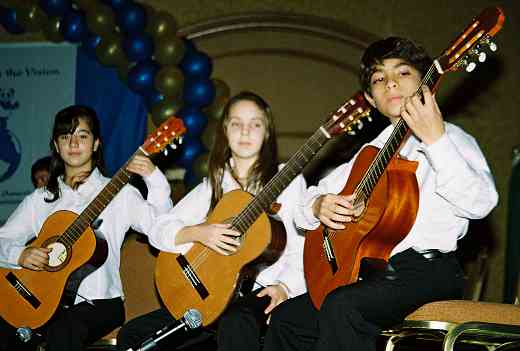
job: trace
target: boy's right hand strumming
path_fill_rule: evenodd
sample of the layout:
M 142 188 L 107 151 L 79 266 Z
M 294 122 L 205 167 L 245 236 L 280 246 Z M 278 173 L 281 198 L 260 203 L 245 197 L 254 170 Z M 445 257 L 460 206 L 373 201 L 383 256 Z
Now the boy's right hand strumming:
M 48 266 L 49 260 L 49 254 L 51 251 L 51 249 L 47 248 L 26 247 L 22 252 L 18 260 L 18 264 L 23 267 L 31 270 L 38 271 L 44 270 Z
M 358 204 L 354 204 L 355 194 L 345 196 L 343 195 L 328 194 L 324 195 L 320 195 L 315 201 L 312 206 L 313 214 L 317 218 L 326 226 L 332 229 L 340 230 L 345 228 L 344 223 L 351 222 L 353 218 L 359 216 L 363 211 L 365 206 L 364 201 Z

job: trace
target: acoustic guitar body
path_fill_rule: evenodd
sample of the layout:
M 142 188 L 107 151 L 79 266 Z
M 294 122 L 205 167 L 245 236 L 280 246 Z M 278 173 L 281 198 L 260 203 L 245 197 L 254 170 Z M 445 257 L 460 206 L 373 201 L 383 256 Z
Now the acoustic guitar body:
M 43 225 L 37 238 L 30 246 L 35 247 L 53 247 L 49 269 L 45 271 L 35 271 L 27 269 L 0 269 L 0 290 L 3 294 L 0 306 L 0 315 L 10 324 L 15 327 L 29 327 L 33 329 L 40 327 L 50 319 L 58 307 L 69 276 L 81 266 L 89 261 L 96 249 L 96 236 L 89 226 L 81 235 L 72 247 L 66 243 L 56 243 L 56 238 L 62 234 L 78 216 L 74 213 L 69 211 L 58 211 L 47 218 Z
M 334 270 L 325 254 L 324 247 L 325 228 L 321 225 L 315 230 L 307 231 L 304 249 L 304 269 L 309 293 L 314 306 L 319 309 L 328 293 L 340 286 L 351 284 L 357 280 L 361 262 L 363 258 L 373 258 L 387 261 L 392 250 L 408 233 L 415 222 L 418 206 L 419 191 L 415 173 L 417 162 L 394 157 L 390 162 L 375 186 L 366 205 L 365 211 L 354 221 L 346 224 L 346 228 L 338 231 L 329 230 L 328 234 L 335 257 L 336 268 Z M 346 195 L 352 194 L 373 161 L 379 149 L 372 146 L 366 146 L 361 152 L 354 164 L 347 182 L 341 194 Z
M 171 314 L 178 319 L 190 308 L 199 309 L 203 318 L 203 325 L 207 326 L 217 319 L 224 310 L 234 294 L 242 270 L 249 263 L 261 264 L 261 256 L 266 256 L 268 265 L 275 262 L 285 247 L 286 237 L 283 225 L 262 213 L 245 234 L 241 246 L 237 252 L 228 256 L 219 254 L 203 245 L 195 242 L 191 249 L 184 255 L 162 252 L 158 256 L 155 273 L 156 285 L 163 302 Z M 224 194 L 208 218 L 207 223 L 229 223 L 253 198 L 252 194 L 239 190 L 235 190 Z

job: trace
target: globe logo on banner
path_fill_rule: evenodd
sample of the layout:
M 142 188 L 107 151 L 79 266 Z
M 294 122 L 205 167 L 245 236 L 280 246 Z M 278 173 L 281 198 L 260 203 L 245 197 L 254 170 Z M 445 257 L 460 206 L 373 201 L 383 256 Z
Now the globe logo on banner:
M 7 122 L 10 117 L 12 117 L 13 112 L 19 108 L 19 103 L 15 99 L 15 90 L 11 88 L 6 89 L 0 88 L 0 183 L 11 177 L 15 172 L 20 164 L 21 156 L 21 144 L 19 140 L 7 127 Z

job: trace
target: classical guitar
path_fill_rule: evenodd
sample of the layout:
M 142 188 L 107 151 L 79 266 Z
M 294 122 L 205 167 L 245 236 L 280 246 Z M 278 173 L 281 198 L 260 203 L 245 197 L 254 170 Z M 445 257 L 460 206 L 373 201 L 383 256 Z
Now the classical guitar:
M 337 231 L 321 226 L 315 230 L 307 232 L 304 249 L 304 269 L 309 293 L 314 306 L 319 309 L 327 294 L 338 287 L 355 282 L 358 278 L 360 267 L 363 260 L 368 259 L 378 262 L 386 262 L 393 248 L 407 235 L 415 221 L 418 208 L 419 193 L 415 171 L 418 163 L 399 158 L 398 151 L 409 132 L 409 128 L 401 118 L 397 123 L 392 134 L 381 149 L 370 146 L 363 148 L 354 163 L 351 173 L 341 194 L 345 195 L 356 194 L 355 204 L 364 201 L 366 205 L 364 212 L 352 222 L 347 224 L 345 229 Z M 491 39 L 501 28 L 505 18 L 500 8 L 486 8 L 434 62 L 425 75 L 415 94 L 420 94 L 422 84 L 436 91 L 441 77 L 447 72 L 458 70 L 465 67 L 467 71 L 473 70 L 477 61 L 485 61 L 486 54 L 484 48 L 495 51 L 497 46 Z
M 160 252 L 156 264 L 155 279 L 159 293 L 166 307 L 175 318 L 180 318 L 187 309 L 194 308 L 201 312 L 204 325 L 209 325 L 222 313 L 235 292 L 241 271 L 253 261 L 258 262 L 261 256 L 267 257 L 263 264 L 275 263 L 285 245 L 285 232 L 280 230 L 276 220 L 271 222 L 266 212 L 278 196 L 301 171 L 317 152 L 332 136 L 346 131 L 351 133 L 355 132 L 355 127 L 361 128 L 361 118 L 368 117 L 369 107 L 362 94 L 358 93 L 333 113 L 331 118 L 308 139 L 289 160 L 286 164 L 265 186 L 260 193 L 253 197 L 247 192 L 236 190 L 225 194 L 208 217 L 207 223 L 231 223 L 233 228 L 242 233 L 240 239 L 242 243 L 238 251 L 234 254 L 227 256 L 219 254 L 199 243 L 194 243 L 191 249 L 184 255 L 164 252 Z
M 79 215 L 69 211 L 58 211 L 50 215 L 44 223 L 35 241 L 30 244 L 34 247 L 41 247 L 52 248 L 49 258 L 49 264 L 47 269 L 43 271 L 35 271 L 27 269 L 0 269 L 0 292 L 2 299 L 0 306 L 0 316 L 15 327 L 28 327 L 33 329 L 41 326 L 51 318 L 60 304 L 65 288 L 70 280 L 71 275 L 91 263 L 99 267 L 105 261 L 108 251 L 106 242 L 96 237 L 91 225 L 130 179 L 133 174 L 125 169 L 129 161 L 121 167 L 110 181 Z M 130 159 L 137 155 L 150 155 L 160 152 L 171 143 L 178 141 L 185 130 L 182 120 L 172 116 L 160 126 L 156 131 L 149 135 L 145 141 Z

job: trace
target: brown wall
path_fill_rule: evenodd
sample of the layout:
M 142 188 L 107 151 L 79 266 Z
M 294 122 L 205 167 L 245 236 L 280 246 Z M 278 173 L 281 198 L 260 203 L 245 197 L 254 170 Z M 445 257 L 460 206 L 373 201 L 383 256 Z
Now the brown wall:
M 472 75 L 464 73 L 451 74 L 445 78 L 438 95 L 447 119 L 460 125 L 478 140 L 494 173 L 501 198 L 499 205 L 489 218 L 490 228 L 483 232 L 493 241 L 490 274 L 484 297 L 488 301 L 501 301 L 502 294 L 507 216 L 508 188 L 511 165 L 511 149 L 520 143 L 519 105 L 514 92 L 518 90 L 519 75 L 517 65 L 520 48 L 517 31 L 520 27 L 520 2 L 514 0 L 501 2 L 454 0 L 420 1 L 412 0 L 318 1 L 275 1 L 271 0 L 257 1 L 242 0 L 196 1 L 147 0 L 142 1 L 158 9 L 164 9 L 172 13 L 183 31 L 194 34 L 193 25 L 212 19 L 220 19 L 236 14 L 265 12 L 317 16 L 329 23 L 336 33 L 357 38 L 357 43 L 291 30 L 255 30 L 232 32 L 193 39 L 214 59 L 214 76 L 223 79 L 230 86 L 233 93 L 243 89 L 255 90 L 268 98 L 274 107 L 281 136 L 282 157 L 287 158 L 307 136 L 319 126 L 329 112 L 357 89 L 355 71 L 363 45 L 373 38 L 397 35 L 409 37 L 419 42 L 434 55 L 441 52 L 447 45 L 480 10 L 489 5 L 501 5 L 506 13 L 506 24 L 497 37 L 499 52 Z M 0 32 L 0 42 L 42 40 L 40 35 L 11 36 Z M 343 151 L 337 158 L 345 157 Z

